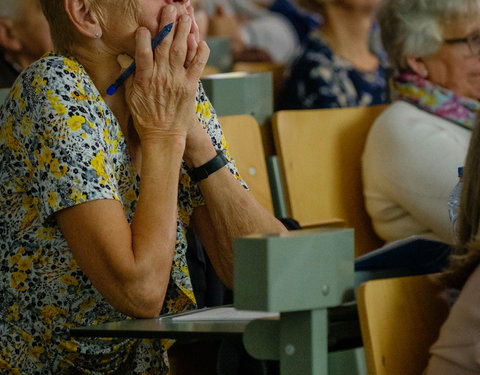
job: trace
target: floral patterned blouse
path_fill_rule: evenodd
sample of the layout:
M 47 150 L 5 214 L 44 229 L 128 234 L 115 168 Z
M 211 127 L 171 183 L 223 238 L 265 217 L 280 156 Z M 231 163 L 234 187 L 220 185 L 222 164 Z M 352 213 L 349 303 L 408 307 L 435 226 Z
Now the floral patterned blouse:
M 121 202 L 128 221 L 132 220 L 139 192 L 140 179 L 127 153 L 125 140 L 116 119 L 82 66 L 74 60 L 50 53 L 27 69 L 17 80 L 0 112 L 0 374 L 107 374 L 119 371 L 123 374 L 166 374 L 165 351 L 171 343 L 165 340 L 101 339 L 74 339 L 69 337 L 69 328 L 127 319 L 106 302 L 77 265 L 53 215 L 61 209 L 96 199 L 113 199 Z M 186 244 L 185 231 L 194 208 L 204 202 L 198 186 L 191 184 L 183 163 L 178 188 L 178 214 L 177 239 L 170 281 L 162 313 L 176 312 L 196 307 L 185 256 Z M 196 109 L 199 119 L 208 132 L 216 149 L 224 149 L 230 161 L 227 167 L 239 178 L 230 156 L 216 115 L 199 84 Z
M 387 98 L 386 89 L 385 67 L 388 65 L 386 55 L 375 39 L 374 28 L 372 32 L 371 50 L 379 59 L 380 63 L 378 69 L 371 71 L 359 71 L 348 61 L 334 54 L 323 36 L 320 29 L 315 29 L 310 35 L 303 52 L 292 64 L 289 75 L 286 79 L 279 98 L 279 109 L 308 109 L 365 106 L 380 104 L 384 104 Z

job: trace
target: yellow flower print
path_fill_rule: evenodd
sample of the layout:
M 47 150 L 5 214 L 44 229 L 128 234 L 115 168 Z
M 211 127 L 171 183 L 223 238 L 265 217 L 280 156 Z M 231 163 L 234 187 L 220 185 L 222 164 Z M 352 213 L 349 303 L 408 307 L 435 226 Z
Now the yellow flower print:
M 188 174 L 183 174 L 182 176 L 181 174 L 180 183 L 181 185 L 188 189 L 191 185 L 191 180 Z
M 86 120 L 83 116 L 79 116 L 75 115 L 68 119 L 68 123 L 70 127 L 70 129 L 74 131 L 78 131 L 86 121 Z
M 34 358 L 39 359 L 41 355 L 45 352 L 45 349 L 41 347 L 37 346 L 33 346 L 35 347 L 29 349 L 29 351 L 30 357 Z
M 45 166 L 45 164 L 49 164 L 51 162 L 52 158 L 51 150 L 47 148 L 42 148 L 41 153 L 39 153 L 36 149 L 35 154 L 36 155 L 38 162 L 39 166 L 42 170 Z
M 104 162 L 105 162 L 104 155 L 104 151 L 102 150 L 97 154 L 91 162 L 91 166 L 96 170 L 98 177 L 102 177 L 106 180 L 108 180 L 108 176 L 105 171 L 105 167 Z
M 182 292 L 186 293 L 186 291 L 188 295 L 184 294 L 180 294 L 178 297 L 173 300 L 171 300 L 167 303 L 167 307 L 172 310 L 170 311 L 177 312 L 182 311 L 186 308 L 184 307 L 192 304 L 192 302 L 195 303 L 195 298 L 192 292 L 188 292 L 182 288 Z
M 57 194 L 55 192 L 51 191 L 48 196 L 48 202 L 50 206 L 52 208 L 56 206 L 57 202 Z
M 66 109 L 64 105 L 61 103 L 59 98 L 55 96 L 53 96 L 53 91 L 51 90 L 47 90 L 47 93 L 48 99 L 52 107 L 56 112 L 60 114 L 64 114 L 66 113 Z
M 77 83 L 76 87 L 76 91 L 72 91 L 71 94 L 72 97 L 77 100 L 82 101 L 87 101 L 88 99 L 88 97 L 85 92 L 83 88 L 80 84 Z
M 70 260 L 68 264 L 68 268 L 73 271 L 76 271 L 78 267 L 78 265 L 74 258 L 70 259 Z
M 190 290 L 183 288 L 185 287 L 180 287 L 180 288 L 185 295 L 185 297 L 191 301 L 195 302 L 195 297 L 193 291 L 194 290 Z
M 31 343 L 33 340 L 32 336 L 23 330 L 20 330 L 20 335 L 21 335 L 23 340 L 28 343 Z
M 22 133 L 25 137 L 26 136 L 31 133 L 33 121 L 30 119 L 25 115 L 23 116 L 22 125 Z
M 39 215 L 38 210 L 38 198 L 26 197 L 24 199 L 23 205 L 24 207 L 27 211 L 24 217 L 21 228 L 20 229 L 22 230 L 29 226 Z
M 15 151 L 19 151 L 20 149 L 19 141 L 14 136 L 13 127 L 12 116 L 7 117 L 7 121 L 5 133 L 5 137 L 6 145 L 10 150 Z
M 21 258 L 17 264 L 17 267 L 19 271 L 25 271 L 29 270 L 32 266 L 32 263 L 30 259 L 28 258 Z
M 86 310 L 93 306 L 95 304 L 95 300 L 92 298 L 90 298 L 82 302 L 82 304 L 80 306 L 82 310 Z
M 59 103 L 56 107 L 55 105 L 55 111 L 59 114 L 64 115 L 62 114 L 66 114 L 67 111 L 65 106 L 63 104 Z
M 74 61 L 70 59 L 66 58 L 64 58 L 63 62 L 64 62 L 66 70 L 72 72 L 78 73 L 79 72 L 79 68 L 78 64 Z
M 198 114 L 202 114 L 204 112 L 204 108 L 202 103 L 200 101 L 198 104 L 197 102 L 195 109 Z
M 62 315 L 67 313 L 67 311 L 58 307 L 54 305 L 47 305 L 42 308 L 41 313 L 41 317 L 44 322 L 48 324 L 52 324 L 51 323 L 58 315 Z
M 178 215 L 180 219 L 184 224 L 188 226 L 190 221 L 190 218 L 187 212 L 184 208 L 181 208 L 178 213 Z
M 86 195 L 81 193 L 81 192 L 75 189 L 72 192 L 71 197 L 77 204 L 81 203 L 86 200 Z
M 9 94 L 10 94 L 15 101 L 16 101 L 20 98 L 20 94 L 21 86 L 20 84 L 15 84 L 12 88 Z
M 63 284 L 68 285 L 78 286 L 78 280 L 74 277 L 70 275 L 67 274 L 62 276 L 61 281 Z
M 46 81 L 41 77 L 37 75 L 35 75 L 32 84 L 32 86 L 36 88 L 36 92 L 38 95 L 41 91 L 41 88 L 45 86 L 46 85 Z
M 63 165 L 65 166 L 60 167 L 59 161 L 57 158 L 53 158 L 50 164 L 50 170 L 55 177 L 58 178 L 59 178 L 66 173 L 68 169 L 67 166 Z
M 130 189 L 125 196 L 126 200 L 130 202 L 132 202 L 136 200 L 137 199 L 137 195 L 134 189 Z
M 44 331 L 42 343 L 43 342 L 47 344 L 50 344 L 52 341 L 52 335 L 51 331 L 47 329 L 47 330 Z
M 8 308 L 9 313 L 7 319 L 9 322 L 18 321 L 20 318 L 18 306 L 17 304 L 14 304 Z
M 12 273 L 12 276 L 10 282 L 11 287 L 21 292 L 25 291 L 27 289 L 25 285 L 21 286 L 19 285 L 22 283 L 27 279 L 27 274 L 24 272 L 22 272 L 17 271 Z
M 33 166 L 33 165 L 29 159 L 25 159 L 24 162 L 29 172 L 27 179 L 28 180 L 29 180 L 33 177 L 35 169 Z
M 19 264 L 18 263 L 20 260 L 21 259 L 21 255 L 20 254 L 16 254 L 12 256 L 9 259 L 9 263 L 13 265 Z
M 230 157 L 229 146 L 225 137 L 223 133 L 222 132 L 221 143 L 222 145 L 225 150 L 225 154 L 226 154 L 228 160 L 230 160 Z
M 206 119 L 209 119 L 211 116 L 211 110 L 209 102 L 205 102 L 204 106 L 204 110 L 203 113 Z
M 78 350 L 78 346 L 72 338 L 70 341 L 62 340 L 61 341 L 58 348 L 65 349 L 69 352 L 74 353 Z
M 39 228 L 37 231 L 37 237 L 38 239 L 49 240 L 53 240 L 54 235 L 56 231 L 56 229 L 54 228 Z
M 103 131 L 103 135 L 106 143 L 110 144 L 112 146 L 111 151 L 116 154 L 118 151 L 118 140 L 114 139 L 110 139 L 108 129 L 106 129 Z M 107 121 L 108 123 L 108 118 Z

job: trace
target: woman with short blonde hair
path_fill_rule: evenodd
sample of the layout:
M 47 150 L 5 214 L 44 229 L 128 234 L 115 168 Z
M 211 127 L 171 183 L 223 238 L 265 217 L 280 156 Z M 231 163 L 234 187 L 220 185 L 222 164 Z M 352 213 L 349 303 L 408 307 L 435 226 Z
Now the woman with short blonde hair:
M 134 318 L 148 318 L 195 308 L 196 304 L 185 255 L 187 246 L 186 231 L 189 226 L 194 228 L 221 280 L 231 289 L 233 282 L 233 238 L 255 232 L 282 232 L 284 227 L 255 200 L 238 174 L 216 115 L 199 81 L 209 53 L 206 43 L 200 40 L 192 9 L 188 0 L 40 0 L 50 23 L 56 52 L 49 53 L 26 69 L 19 77 L 0 111 L 0 328 L 0 366 L 2 372 L 29 374 L 167 374 L 166 350 L 172 343 L 166 340 L 102 339 L 73 339 L 69 334 L 70 328 Z M 126 81 L 113 86 L 123 69 L 116 59 L 135 59 L 136 69 Z M 152 51 L 152 38 L 162 35 L 164 40 Z

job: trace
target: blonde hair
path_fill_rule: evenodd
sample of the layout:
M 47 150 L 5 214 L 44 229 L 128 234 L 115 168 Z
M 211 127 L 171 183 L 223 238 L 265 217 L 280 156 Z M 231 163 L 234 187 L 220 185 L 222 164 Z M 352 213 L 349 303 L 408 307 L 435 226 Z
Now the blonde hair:
M 50 26 L 52 40 L 57 52 L 65 54 L 72 54 L 72 48 L 76 41 L 75 36 L 76 34 L 75 29 L 64 7 L 64 0 L 40 0 L 41 5 L 46 18 Z M 125 12 L 134 17 L 138 4 L 136 0 L 85 0 L 98 17 L 99 21 L 104 24 L 106 11 L 106 6 L 111 4 L 117 7 L 121 6 L 125 7 Z
M 421 57 L 435 53 L 442 44 L 442 28 L 446 22 L 456 21 L 463 18 L 477 16 L 480 12 L 480 0 L 383 0 L 379 5 L 377 17 L 380 28 L 383 45 L 394 68 L 402 70 L 408 69 L 407 56 Z
M 476 125 L 470 141 L 469 148 L 463 173 L 463 184 L 461 193 L 459 215 L 458 213 L 456 236 L 457 234 L 457 245 L 454 253 L 451 257 L 449 266 L 443 275 L 443 279 L 448 286 L 461 289 L 471 274 L 480 263 L 480 240 L 479 236 L 480 222 L 480 117 L 477 117 Z

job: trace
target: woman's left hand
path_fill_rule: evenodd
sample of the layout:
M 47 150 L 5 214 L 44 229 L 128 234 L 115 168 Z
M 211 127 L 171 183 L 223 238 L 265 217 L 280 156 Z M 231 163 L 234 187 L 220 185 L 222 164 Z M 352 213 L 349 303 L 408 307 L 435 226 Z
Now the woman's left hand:
M 195 57 L 200 39 L 199 27 L 198 26 L 194 14 L 194 10 L 192 6 L 188 6 L 187 9 L 188 15 L 192 21 L 190 33 L 187 40 L 187 55 L 185 61 L 185 68 L 189 68 L 188 67 Z

